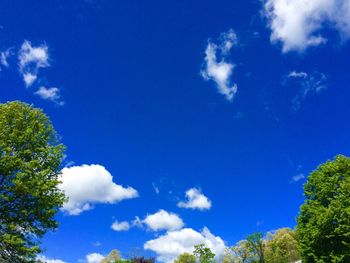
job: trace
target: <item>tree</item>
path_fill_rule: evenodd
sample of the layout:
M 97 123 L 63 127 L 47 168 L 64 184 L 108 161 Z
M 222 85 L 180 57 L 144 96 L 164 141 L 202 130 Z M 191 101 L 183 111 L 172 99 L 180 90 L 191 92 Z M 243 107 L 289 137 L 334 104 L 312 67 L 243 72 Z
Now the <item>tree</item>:
M 264 242 L 262 233 L 253 233 L 246 238 L 247 245 L 250 252 L 256 257 L 256 261 L 259 263 L 265 263 L 264 252 Z
M 200 263 L 213 263 L 214 261 L 215 254 L 204 244 L 200 244 L 193 247 L 195 248 L 193 254 L 198 258 L 199 262 Z
M 0 105 L 0 262 L 34 262 L 36 256 L 41 250 L 39 246 L 41 237 L 49 230 L 53 230 L 59 225 L 54 216 L 58 209 L 65 201 L 64 195 L 57 187 L 59 183 L 60 166 L 63 155 L 64 146 L 58 143 L 56 133 L 49 119 L 42 111 L 27 104 L 15 101 Z
M 101 262 L 102 263 L 112 263 L 119 262 L 121 260 L 120 253 L 118 250 L 115 249 L 111 251 Z
M 131 258 L 131 262 L 136 263 L 154 263 L 155 261 L 155 259 L 153 258 L 148 258 L 148 259 L 142 256 L 140 257 L 135 257 Z
M 298 243 L 296 237 L 296 233 L 292 229 L 288 228 L 282 228 L 273 233 L 269 233 L 267 241 L 265 243 L 265 259 L 267 263 L 276 263 L 274 262 L 284 263 L 295 262 L 300 259 L 300 254 L 298 250 Z
M 192 254 L 188 253 L 184 253 L 180 255 L 174 260 L 174 263 L 196 263 L 196 257 Z
M 350 262 L 350 159 L 341 155 L 336 157 L 333 161 L 328 161 L 324 164 L 320 165 L 315 171 L 311 173 L 304 187 L 305 203 L 301 206 L 297 222 L 297 232 L 303 263 L 315 262 L 319 263 L 324 262 Z
M 250 246 L 249 248 L 248 243 L 246 240 L 242 240 L 238 242 L 237 241 L 236 245 L 226 249 L 223 260 L 224 263 L 245 263 L 253 261 L 256 257 L 251 251 Z

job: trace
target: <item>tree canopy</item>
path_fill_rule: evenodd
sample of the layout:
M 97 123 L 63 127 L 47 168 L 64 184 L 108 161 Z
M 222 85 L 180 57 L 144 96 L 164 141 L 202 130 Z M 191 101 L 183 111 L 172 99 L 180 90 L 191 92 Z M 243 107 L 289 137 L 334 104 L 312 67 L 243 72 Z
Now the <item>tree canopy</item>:
M 40 110 L 22 102 L 11 102 L 4 104 L 0 104 L 0 262 L 33 262 L 37 254 L 41 251 L 39 247 L 41 237 L 49 230 L 55 229 L 58 224 L 54 217 L 58 209 L 63 203 L 65 199 L 64 195 L 57 187 L 59 183 L 60 164 L 63 156 L 64 146 L 58 142 L 56 133 L 48 117 Z
M 305 202 L 301 207 L 298 219 L 297 232 L 303 262 L 307 263 L 311 262 L 350 262 L 350 159 L 344 156 L 337 156 L 333 161 L 329 161 L 319 166 L 309 177 L 307 182 L 304 187 Z

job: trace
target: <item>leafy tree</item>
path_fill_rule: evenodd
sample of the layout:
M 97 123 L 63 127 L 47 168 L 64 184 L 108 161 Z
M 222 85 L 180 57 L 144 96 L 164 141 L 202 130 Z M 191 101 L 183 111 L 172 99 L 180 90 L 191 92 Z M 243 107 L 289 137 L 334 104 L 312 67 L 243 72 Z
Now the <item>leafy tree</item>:
M 296 233 L 292 229 L 288 228 L 282 228 L 273 233 L 269 233 L 269 237 L 265 244 L 265 259 L 267 263 L 276 263 L 274 262 L 284 263 L 295 262 L 300 259 L 300 255 L 298 249 L 298 243 L 296 237 Z
M 297 219 L 298 224 L 296 229 L 303 261 L 307 263 L 338 262 L 350 262 L 350 159 L 340 155 L 333 160 L 319 166 L 315 171 L 311 173 L 304 187 L 305 203 L 301 206 L 299 215 Z
M 246 240 L 248 249 L 256 258 L 256 262 L 261 263 L 265 263 L 264 250 L 264 242 L 262 233 L 254 233 L 250 235 L 246 238 Z
M 142 256 L 140 257 L 135 257 L 131 259 L 131 262 L 136 263 L 154 263 L 155 261 L 155 259 L 153 258 L 149 258 L 147 259 Z
M 34 262 L 37 254 L 41 251 L 39 247 L 41 237 L 49 230 L 55 229 L 59 224 L 54 217 L 58 209 L 63 203 L 65 199 L 64 195 L 57 187 L 59 183 L 60 166 L 64 150 L 64 146 L 58 143 L 56 133 L 49 119 L 42 111 L 27 104 L 15 101 L 0 105 L 0 262 Z
M 195 248 L 193 254 L 198 258 L 199 262 L 200 263 L 213 263 L 214 261 L 215 254 L 204 244 L 200 244 L 193 247 Z
M 120 256 L 120 252 L 117 250 L 115 249 L 111 251 L 101 262 L 102 263 L 113 263 L 117 262 L 122 261 Z
M 256 258 L 254 254 L 252 253 L 247 241 L 245 240 L 241 240 L 234 246 L 227 249 L 226 249 L 223 260 L 223 263 L 246 263 L 251 262 Z
M 179 255 L 177 259 L 175 259 L 174 263 L 196 263 L 196 257 L 192 254 L 188 253 L 184 253 L 180 255 Z

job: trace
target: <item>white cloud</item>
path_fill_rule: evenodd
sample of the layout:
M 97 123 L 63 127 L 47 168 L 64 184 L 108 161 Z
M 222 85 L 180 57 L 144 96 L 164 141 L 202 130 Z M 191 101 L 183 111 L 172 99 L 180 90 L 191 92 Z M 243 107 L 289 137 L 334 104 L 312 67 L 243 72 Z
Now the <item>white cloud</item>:
M 327 40 L 321 32 L 325 25 L 334 29 L 339 32 L 343 39 L 350 38 L 350 0 L 344 0 L 266 0 L 264 8 L 265 14 L 269 22 L 269 26 L 272 30 L 271 39 L 272 42 L 281 42 L 283 46 L 283 52 L 293 51 L 302 51 L 311 46 L 316 46 L 326 42 Z
M 113 177 L 102 165 L 83 165 L 81 166 L 77 166 L 67 167 L 62 170 L 60 189 L 63 190 L 68 198 L 68 201 L 63 205 L 62 210 L 66 212 L 70 215 L 78 215 L 84 211 L 92 209 L 94 203 L 106 203 L 113 204 L 125 199 L 129 199 L 138 197 L 138 193 L 133 187 L 124 187 L 113 182 Z
M 66 262 L 59 259 L 51 259 L 46 257 L 46 256 L 41 255 L 36 258 L 42 262 L 47 263 L 66 263 Z
M 62 101 L 60 101 L 60 91 L 59 89 L 55 87 L 47 88 L 43 86 L 42 86 L 33 94 L 35 94 L 41 97 L 42 99 L 51 101 L 56 103 L 60 105 L 62 105 L 65 103 Z
M 128 231 L 130 229 L 130 225 L 127 221 L 123 221 L 121 222 L 115 221 L 111 226 L 111 227 L 113 230 L 118 232 L 119 231 Z
M 305 175 L 301 173 L 299 174 L 298 174 L 292 177 L 292 182 L 297 182 L 301 180 L 305 179 Z
M 93 253 L 86 255 L 86 259 L 87 263 L 100 263 L 104 258 L 104 256 L 98 253 Z
M 190 228 L 186 228 L 176 231 L 167 232 L 167 233 L 153 240 L 147 241 L 144 245 L 144 249 L 150 250 L 154 251 L 157 255 L 157 260 L 161 262 L 170 263 L 179 255 L 185 252 L 192 253 L 195 245 L 204 244 L 210 248 L 216 256 L 218 258 L 223 255 L 225 249 L 225 245 L 223 240 L 219 237 L 214 235 L 205 227 L 202 232 L 198 232 Z
M 181 218 L 177 215 L 173 213 L 170 213 L 164 210 L 160 210 L 154 214 L 148 215 L 147 216 L 142 222 L 147 225 L 148 228 L 154 231 L 165 230 L 176 230 L 181 229 L 184 225 L 184 224 Z
M 177 205 L 182 208 L 186 208 L 202 210 L 206 210 L 211 208 L 211 202 L 199 189 L 195 188 L 192 188 L 188 190 L 187 189 L 186 194 L 187 199 L 184 203 L 184 201 L 179 202 Z
M 226 61 L 226 57 L 228 53 L 236 42 L 236 36 L 233 30 L 229 30 L 228 32 L 222 34 L 220 43 L 216 44 L 209 41 L 205 53 L 205 61 L 203 70 L 201 72 L 202 77 L 207 80 L 211 80 L 215 82 L 219 93 L 225 96 L 227 100 L 232 101 L 234 96 L 237 92 L 237 85 L 231 81 L 231 77 L 234 69 L 234 64 L 230 63 Z
M 25 83 L 28 88 L 34 83 L 37 78 L 38 72 L 40 68 L 44 68 L 49 66 L 49 57 L 48 48 L 45 44 L 38 46 L 32 46 L 31 42 L 25 40 L 22 45 L 19 51 L 18 57 L 19 65 L 19 69 Z
M 318 72 L 314 72 L 310 73 L 302 72 L 292 71 L 284 77 L 284 84 L 290 83 L 294 86 L 299 88 L 298 93 L 292 100 L 292 109 L 296 111 L 300 109 L 302 103 L 306 98 L 309 94 L 314 93 L 316 94 L 327 88 L 327 82 L 328 78 L 325 74 Z
M 8 57 L 9 58 L 11 54 L 11 53 L 10 49 L 8 49 L 6 50 L 1 52 L 0 55 L 0 62 L 1 66 L 8 67 L 9 67 Z

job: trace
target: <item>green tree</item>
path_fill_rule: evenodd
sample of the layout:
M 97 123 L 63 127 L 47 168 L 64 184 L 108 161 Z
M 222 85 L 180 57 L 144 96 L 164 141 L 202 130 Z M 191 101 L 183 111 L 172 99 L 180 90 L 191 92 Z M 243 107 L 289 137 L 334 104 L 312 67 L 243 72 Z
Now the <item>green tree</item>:
M 117 262 L 122 261 L 121 259 L 120 252 L 117 250 L 115 249 L 111 251 L 101 262 L 102 263 L 113 263 Z
M 196 257 L 192 254 L 188 253 L 184 253 L 180 255 L 174 260 L 174 263 L 196 263 Z
M 248 243 L 246 240 L 242 240 L 238 242 L 237 241 L 236 245 L 226 249 L 223 260 L 224 263 L 243 263 L 252 262 L 256 257 L 251 251 L 250 246 L 249 248 Z
M 213 263 L 214 261 L 215 254 L 204 244 L 199 244 L 194 247 L 194 254 L 198 259 L 199 263 Z
M 265 261 L 268 263 L 273 263 L 277 262 L 280 263 L 284 263 L 295 262 L 300 259 L 300 254 L 298 250 L 298 244 L 295 231 L 289 228 L 282 228 L 273 233 L 269 233 L 267 241 L 265 243 Z
M 60 166 L 63 155 L 64 146 L 58 143 L 56 133 L 49 119 L 42 111 L 27 104 L 15 101 L 0 105 L 0 262 L 34 262 L 36 256 L 41 250 L 39 246 L 41 237 L 49 230 L 55 229 L 59 224 L 54 217 L 59 207 L 63 204 L 65 199 L 64 195 L 57 187 L 59 183 Z
M 350 159 L 341 155 L 336 157 L 333 161 L 328 161 L 324 164 L 320 165 L 315 171 L 311 173 L 304 187 L 305 203 L 301 206 L 298 218 L 297 233 L 303 262 L 309 263 L 318 262 L 316 263 L 327 262 L 350 262 Z
M 249 250 L 256 258 L 256 262 L 261 263 L 265 263 L 264 250 L 264 242 L 262 233 L 253 233 L 246 238 L 247 245 Z

